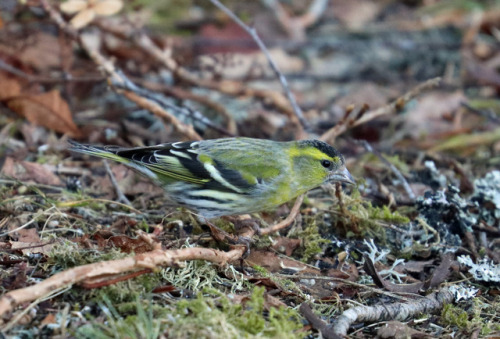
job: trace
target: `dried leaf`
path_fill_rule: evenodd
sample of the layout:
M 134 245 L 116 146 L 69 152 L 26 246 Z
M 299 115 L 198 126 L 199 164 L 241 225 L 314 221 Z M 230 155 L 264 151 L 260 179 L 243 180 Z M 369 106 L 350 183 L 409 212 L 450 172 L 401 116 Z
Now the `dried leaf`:
M 407 293 L 417 293 L 424 287 L 425 283 L 421 282 L 412 284 L 394 284 L 388 281 L 383 279 L 378 273 L 372 261 L 369 257 L 365 255 L 364 257 L 365 261 L 364 266 L 365 272 L 372 277 L 375 284 L 379 287 L 384 288 L 389 291 L 393 292 L 402 293 L 400 292 Z
M 276 250 L 280 253 L 283 253 L 287 255 L 287 256 L 291 256 L 294 250 L 298 248 L 301 244 L 302 243 L 301 239 L 293 239 L 285 237 L 279 237 L 273 245 L 272 248 Z
M 74 16 L 70 22 L 70 23 L 75 29 L 79 29 L 84 27 L 90 23 L 95 17 L 96 16 L 96 12 L 91 8 L 80 11 L 75 17 Z
M 49 169 L 45 165 L 41 164 L 23 161 L 17 161 L 9 157 L 7 157 L 3 166 L 0 173 L 6 176 L 14 178 L 24 182 L 25 181 L 33 181 L 37 183 L 48 185 L 57 186 L 62 186 L 63 184 L 61 180 Z
M 89 6 L 88 2 L 84 0 L 71 0 L 61 4 L 60 7 L 61 11 L 67 14 L 73 14 L 79 12 L 83 10 Z
M 17 240 L 20 242 L 33 243 L 41 241 L 36 228 L 31 228 L 29 229 L 22 229 L 18 231 L 17 232 L 19 236 Z
M 442 261 L 439 266 L 435 269 L 431 278 L 425 286 L 430 288 L 434 288 L 438 286 L 443 282 L 444 282 L 451 272 L 450 269 L 454 263 L 453 258 L 454 255 L 451 253 L 446 253 L 442 255 Z
M 51 313 L 50 313 L 42 320 L 40 325 L 42 326 L 50 324 L 56 324 L 57 322 L 55 314 Z
M 19 56 L 20 60 L 25 63 L 32 66 L 37 70 L 44 73 L 47 72 L 47 68 L 61 68 L 61 54 L 62 56 L 61 42 L 58 38 L 50 34 L 41 32 L 30 34 L 30 42 Z M 68 55 L 66 52 L 64 61 L 68 64 L 71 64 L 73 56 L 72 54 Z
M 55 243 L 39 242 L 28 242 L 12 241 L 10 242 L 12 250 L 13 249 L 17 249 L 21 251 L 23 255 L 26 255 L 38 253 L 46 255 L 50 252 L 55 245 Z
M 426 333 L 415 330 L 411 328 L 405 324 L 397 321 L 389 321 L 383 326 L 378 330 L 377 334 L 379 338 L 384 338 L 405 339 L 409 338 L 413 339 L 422 338 L 431 338 L 432 336 L 426 334 Z
M 120 0 L 104 0 L 94 5 L 93 8 L 96 14 L 98 15 L 105 16 L 109 16 L 117 13 L 121 10 L 123 6 L 123 2 Z
M 61 133 L 65 133 L 76 138 L 82 134 L 73 121 L 70 109 L 67 103 L 61 97 L 58 91 L 54 90 L 49 92 L 37 95 L 22 95 L 11 99 L 6 102 L 7 106 L 14 111 L 24 117 L 29 121 L 35 124 L 43 126 Z
M 153 250 L 153 246 L 142 239 L 136 239 L 132 238 L 122 235 L 119 235 L 108 238 L 108 242 L 114 246 L 120 248 L 120 250 L 126 253 L 131 253 L 133 252 L 137 254 L 140 253 L 144 253 Z
M 8 99 L 17 96 L 21 93 L 21 86 L 18 80 L 14 79 L 15 78 L 10 78 L 0 73 L 0 100 Z
M 448 132 L 454 128 L 452 123 L 444 117 L 459 108 L 466 99 L 462 91 L 457 91 L 452 93 L 438 92 L 433 92 L 426 95 L 422 95 L 418 102 L 419 104 L 408 110 L 406 117 L 404 130 L 409 132 L 414 138 L 418 138 L 424 135 L 431 135 Z

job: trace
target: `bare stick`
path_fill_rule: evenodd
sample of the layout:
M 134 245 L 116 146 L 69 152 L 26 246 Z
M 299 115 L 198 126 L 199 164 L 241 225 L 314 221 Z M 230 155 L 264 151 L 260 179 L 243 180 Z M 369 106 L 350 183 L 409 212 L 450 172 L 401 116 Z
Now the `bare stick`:
M 295 114 L 302 126 L 305 130 L 309 130 L 309 125 L 303 114 L 302 110 L 297 103 L 295 97 L 291 91 L 287 81 L 285 77 L 280 70 L 272 58 L 270 54 L 265 45 L 257 33 L 256 29 L 247 25 L 240 19 L 230 10 L 217 0 L 210 0 L 213 4 L 221 10 L 249 34 L 259 47 L 266 57 L 271 67 L 279 79 L 282 86 L 293 108 Z
M 453 302 L 455 296 L 447 287 L 442 290 L 434 293 L 424 298 L 406 303 L 399 302 L 388 304 L 372 306 L 362 306 L 350 308 L 339 316 L 333 325 L 334 333 L 340 336 L 345 336 L 351 325 L 356 322 L 373 322 L 391 320 L 397 320 L 401 321 L 413 316 L 424 313 L 431 313 L 440 310 L 445 304 Z
M 66 23 L 58 11 L 51 6 L 47 0 L 40 0 L 43 7 L 49 14 L 51 18 L 59 27 L 62 30 L 78 42 L 96 64 L 99 65 L 108 78 L 108 81 L 113 84 L 117 84 L 121 83 L 128 84 L 131 82 L 124 75 L 116 70 L 114 64 L 100 53 L 97 48 L 93 47 L 90 43 L 81 37 L 76 30 Z M 116 91 L 125 96 L 139 106 L 148 110 L 172 124 L 174 128 L 191 140 L 201 140 L 202 138 L 195 132 L 193 127 L 183 123 L 173 115 L 151 100 L 131 91 Z
M 51 294 L 54 290 L 82 282 L 88 279 L 93 279 L 105 275 L 114 275 L 127 272 L 139 270 L 146 268 L 153 269 L 160 266 L 177 266 L 181 261 L 192 260 L 204 260 L 223 265 L 227 263 L 241 258 L 245 250 L 245 246 L 241 246 L 226 252 L 213 249 L 196 247 L 173 250 L 163 250 L 159 249 L 129 257 L 115 260 L 101 262 L 80 266 L 58 273 L 37 284 L 24 288 L 11 291 L 3 295 L 0 299 L 0 318 L 15 307 L 23 303 L 32 301 Z
M 300 313 L 311 323 L 312 327 L 318 330 L 321 334 L 323 338 L 330 339 L 341 339 L 341 337 L 337 335 L 333 332 L 331 327 L 323 320 L 314 313 L 311 308 L 307 303 L 302 303 L 299 308 Z
M 194 86 L 202 87 L 218 91 L 231 96 L 242 97 L 253 97 L 271 102 L 275 106 L 277 110 L 287 115 L 294 124 L 300 129 L 297 133 L 299 138 L 306 137 L 302 126 L 288 100 L 281 92 L 265 89 L 252 88 L 241 82 L 223 79 L 215 81 L 198 78 L 181 66 L 177 62 L 169 51 L 160 49 L 146 34 L 142 34 L 132 30 L 126 31 L 121 30 L 108 26 L 100 25 L 99 27 L 104 31 L 114 35 L 116 37 L 133 43 L 172 72 L 182 81 Z
M 365 149 L 369 152 L 373 154 L 377 157 L 386 165 L 390 168 L 393 173 L 397 176 L 406 192 L 408 196 L 411 200 L 415 200 L 416 198 L 414 193 L 407 181 L 406 179 L 399 170 L 382 155 L 379 151 L 374 149 L 366 140 L 360 140 L 359 143 L 362 144 Z
M 299 211 L 304 198 L 304 195 L 300 195 L 296 200 L 289 215 L 283 220 L 277 224 L 274 225 L 263 229 L 261 229 L 259 233 L 262 235 L 273 233 L 285 228 L 291 224 L 297 215 Z
M 129 206 L 132 206 L 131 202 L 128 199 L 124 194 L 119 187 L 115 177 L 110 167 L 108 162 L 105 160 L 103 160 L 104 165 L 113 187 L 117 195 L 117 200 Z
M 386 106 L 373 110 L 367 112 L 355 120 L 351 120 L 347 119 L 334 126 L 320 137 L 320 140 L 332 143 L 334 142 L 335 138 L 342 134 L 351 128 L 365 123 L 381 116 L 395 113 L 402 109 L 406 103 L 424 91 L 438 86 L 442 79 L 438 77 L 429 80 L 417 86 Z

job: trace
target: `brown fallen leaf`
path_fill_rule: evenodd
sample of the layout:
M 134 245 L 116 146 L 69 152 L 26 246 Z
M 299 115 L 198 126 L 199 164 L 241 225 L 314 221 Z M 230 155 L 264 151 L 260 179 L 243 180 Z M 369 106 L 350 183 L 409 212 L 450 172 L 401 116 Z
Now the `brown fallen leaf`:
M 45 72 L 49 69 L 59 69 L 61 66 L 63 54 L 66 59 L 63 61 L 71 65 L 73 57 L 73 54 L 69 53 L 62 53 L 62 40 L 57 37 L 57 35 L 46 33 L 40 30 L 37 32 L 32 32 L 29 37 L 30 41 L 23 49 L 22 52 L 17 54 L 23 64 L 31 66 L 40 72 Z M 8 52 L 15 53 L 15 47 Z
M 17 232 L 19 236 L 17 240 L 20 242 L 32 243 L 41 241 L 36 228 L 30 228 L 28 229 L 22 229 L 18 231 Z
M 140 253 L 144 253 L 153 250 L 153 246 L 142 239 L 138 238 L 137 239 L 131 238 L 127 236 L 121 235 L 116 235 L 118 236 L 113 236 L 108 239 L 108 242 L 114 246 L 120 248 L 120 250 L 126 253 L 130 253 L 133 252 L 137 254 Z
M 1 170 L 0 173 L 6 176 L 14 178 L 24 182 L 27 181 L 33 181 L 37 183 L 42 184 L 54 186 L 62 186 L 63 184 L 59 177 L 50 170 L 45 165 L 31 162 L 23 161 L 17 161 L 12 158 L 7 157 Z
M 0 73 L 0 101 L 6 99 L 7 99 L 18 96 L 21 92 L 21 85 L 17 79 L 13 78 L 7 76 L 2 73 Z
M 301 239 L 293 239 L 285 237 L 279 237 L 276 241 L 272 247 L 274 249 L 280 253 L 283 253 L 288 256 L 291 256 L 294 250 L 298 248 L 301 245 L 302 241 Z
M 57 323 L 56 317 L 55 314 L 51 313 L 50 313 L 41 321 L 40 326 L 41 327 L 42 327 L 49 324 L 53 324 Z
M 454 129 L 453 123 L 445 118 L 446 116 L 455 111 L 461 107 L 461 103 L 465 101 L 466 97 L 462 91 L 456 91 L 451 93 L 445 92 L 435 92 L 425 94 L 420 97 L 417 105 L 408 109 L 406 116 L 404 131 L 408 131 L 415 140 L 423 135 L 433 135 L 448 132 Z
M 21 251 L 23 255 L 35 254 L 37 253 L 47 255 L 52 249 L 55 245 L 55 243 L 41 242 L 26 242 L 14 241 L 10 241 L 11 247 L 11 249 L 16 249 Z
M 273 252 L 261 250 L 256 250 L 251 252 L 245 261 L 251 265 L 256 265 L 261 266 L 267 269 L 271 272 L 278 272 L 284 269 L 291 269 L 302 272 L 300 274 L 319 274 L 319 270 L 313 269 L 311 267 L 294 260 L 279 256 Z
M 29 268 L 29 264 L 26 262 L 22 262 L 15 265 L 13 271 L 9 274 L 4 277 L 0 282 L 2 287 L 7 290 L 13 290 L 25 287 L 28 280 L 27 275 L 27 271 Z
M 65 100 L 61 98 L 59 91 L 54 90 L 46 93 L 33 95 L 28 94 L 11 97 L 4 102 L 10 109 L 24 117 L 29 121 L 35 124 L 40 125 L 52 130 L 70 135 L 72 137 L 77 138 L 81 136 L 81 132 L 74 122 L 68 105 Z M 11 88 L 12 92 L 15 89 Z
M 389 281 L 382 278 L 377 271 L 373 262 L 369 257 L 364 255 L 365 262 L 363 266 L 366 273 L 371 276 L 374 282 L 378 287 L 383 288 L 391 292 L 395 292 L 397 293 L 401 292 L 406 293 L 418 293 L 424 286 L 426 282 L 421 282 L 410 284 L 394 284 Z
M 413 339 L 422 338 L 431 338 L 432 336 L 426 334 L 426 333 L 415 330 L 411 328 L 405 324 L 397 321 L 389 321 L 377 331 L 377 336 L 380 338 L 406 339 L 409 338 Z

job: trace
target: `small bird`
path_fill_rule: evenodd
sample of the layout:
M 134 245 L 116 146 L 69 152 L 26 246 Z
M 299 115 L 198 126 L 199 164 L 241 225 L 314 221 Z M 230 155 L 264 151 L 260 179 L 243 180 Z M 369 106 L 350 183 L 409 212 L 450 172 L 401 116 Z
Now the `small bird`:
M 346 168 L 344 158 L 335 148 L 324 142 L 317 140 L 307 140 L 284 142 L 240 137 L 197 141 L 167 143 L 148 147 L 125 148 L 114 146 L 101 146 L 85 145 L 70 141 L 72 146 L 70 150 L 116 161 L 125 164 L 150 178 L 164 189 L 170 198 L 178 204 L 194 210 L 207 219 L 223 216 L 252 213 L 270 209 L 286 202 L 326 182 L 335 181 L 354 184 L 354 179 Z

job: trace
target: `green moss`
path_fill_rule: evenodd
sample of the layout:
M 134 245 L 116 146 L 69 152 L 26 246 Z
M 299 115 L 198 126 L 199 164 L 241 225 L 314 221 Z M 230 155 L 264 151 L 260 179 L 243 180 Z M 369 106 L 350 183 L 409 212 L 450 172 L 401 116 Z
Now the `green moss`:
M 343 229 L 346 237 L 368 237 L 377 239 L 384 242 L 386 241 L 386 234 L 384 225 L 388 223 L 395 224 L 404 224 L 410 222 L 409 218 L 403 215 L 396 210 L 392 210 L 387 206 L 375 207 L 368 201 L 363 198 L 358 190 L 353 190 L 350 195 L 342 194 L 342 200 L 345 207 L 343 210 L 335 199 L 332 211 L 333 217 L 332 223 L 335 229 Z
M 468 326 L 468 316 L 467 312 L 462 309 L 451 304 L 446 304 L 443 308 L 440 321 L 443 325 L 450 326 L 456 326 L 460 329 L 466 329 Z
M 209 338 L 301 338 L 307 334 L 295 332 L 302 327 L 298 313 L 294 309 L 284 308 L 277 309 L 271 308 L 266 316 L 264 316 L 265 307 L 264 288 L 256 287 L 253 291 L 248 301 L 243 305 L 233 303 L 219 292 L 211 291 L 219 297 L 215 299 L 205 297 L 200 294 L 196 300 L 183 300 L 177 303 L 175 319 L 172 327 L 168 329 L 169 336 L 177 338 L 190 338 L 194 337 Z
M 228 220 L 223 218 L 220 218 L 213 220 L 213 223 L 222 230 L 231 234 L 235 233 L 235 231 L 234 224 Z
M 298 295 L 303 300 L 308 298 L 308 296 L 304 294 L 302 290 L 294 281 L 287 279 L 282 278 L 268 271 L 264 268 L 260 266 L 253 266 L 257 273 L 264 277 L 270 278 L 281 290 L 292 292 Z
M 150 299 L 146 305 L 138 298 L 136 299 L 134 313 L 125 317 L 113 306 L 114 304 L 108 297 L 104 296 L 103 299 L 104 302 L 100 304 L 100 308 L 106 317 L 106 321 L 102 323 L 95 321 L 93 323 L 85 325 L 78 329 L 75 336 L 79 338 L 105 339 L 114 338 L 135 338 L 154 339 L 160 336 L 162 328 L 163 317 L 167 316 L 166 309 L 160 309 L 156 308 L 153 312 L 153 305 Z
M 496 318 L 500 312 L 500 308 L 498 302 L 484 302 L 479 298 L 474 298 L 471 302 L 467 303 L 468 307 L 464 307 L 464 305 L 456 306 L 449 304 L 445 305 L 442 311 L 440 321 L 443 325 L 450 326 L 454 326 L 463 331 L 471 332 L 472 331 L 479 328 L 481 335 L 487 335 L 492 332 L 500 330 L 500 324 L 492 319 Z
M 309 261 L 317 255 L 323 253 L 323 245 L 327 244 L 330 242 L 323 238 L 320 234 L 315 220 L 306 221 L 307 225 L 304 230 L 299 231 L 295 233 L 289 234 L 289 236 L 303 240 L 302 247 L 299 249 L 298 254 L 301 255 L 301 260 L 305 262 Z
M 84 326 L 77 330 L 76 337 L 105 339 L 110 338 L 156 338 L 162 335 L 173 338 L 302 338 L 309 333 L 297 333 L 298 329 L 302 328 L 301 319 L 297 311 L 289 308 L 270 308 L 267 313 L 264 292 L 264 288 L 255 288 L 247 301 L 235 303 L 229 298 L 218 291 L 210 290 L 198 294 L 197 298 L 189 300 L 184 298 L 175 304 L 160 308 L 155 307 L 150 298 L 147 302 L 136 299 L 135 308 L 129 302 L 125 307 L 119 306 L 115 308 L 109 298 L 105 297 L 100 305 L 101 310 L 106 316 L 104 323 L 94 320 L 92 324 Z
M 368 209 L 368 210 L 370 214 L 370 218 L 381 220 L 392 223 L 396 223 L 401 224 L 410 222 L 409 218 L 400 214 L 396 211 L 392 212 L 389 208 L 388 206 L 383 206 L 382 208 L 376 207 L 372 207 L 370 203 Z

